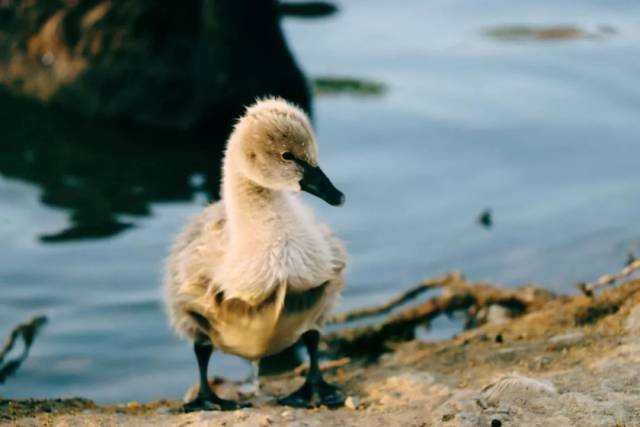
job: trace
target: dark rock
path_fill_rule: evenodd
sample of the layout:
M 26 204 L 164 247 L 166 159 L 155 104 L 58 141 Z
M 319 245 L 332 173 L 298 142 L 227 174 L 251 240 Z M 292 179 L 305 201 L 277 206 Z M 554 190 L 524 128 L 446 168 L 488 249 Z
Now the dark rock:
M 0 83 L 13 94 L 30 98 L 92 117 L 178 128 L 207 127 L 227 122 L 239 114 L 244 106 L 260 96 L 279 95 L 309 109 L 310 99 L 305 79 L 290 53 L 279 25 L 278 6 L 274 0 L 202 0 L 186 2 L 171 2 L 167 0 L 31 0 L 6 0 L 0 4 Z
M 493 220 L 492 213 L 491 209 L 488 208 L 484 210 L 478 215 L 476 222 L 482 226 L 486 228 L 491 228 L 493 224 Z

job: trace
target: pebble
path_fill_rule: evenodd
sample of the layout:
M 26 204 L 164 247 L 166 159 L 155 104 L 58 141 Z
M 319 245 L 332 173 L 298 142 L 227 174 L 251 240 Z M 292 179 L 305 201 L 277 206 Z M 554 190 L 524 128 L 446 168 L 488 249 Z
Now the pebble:
M 172 408 L 168 407 L 159 407 L 155 412 L 158 414 L 169 414 L 173 412 Z
M 499 349 L 489 355 L 489 359 L 504 361 L 509 362 L 517 359 L 522 352 L 526 351 L 520 347 L 508 347 L 506 348 Z
M 547 395 L 545 396 L 554 395 L 558 393 L 554 385 L 549 381 L 541 379 L 527 377 L 516 374 L 504 376 L 494 383 L 484 388 L 482 394 L 488 404 L 495 406 L 502 400 L 509 400 L 515 398 L 524 399 L 526 400 L 536 396 Z
M 290 420 L 293 418 L 293 414 L 292 411 L 291 411 L 285 410 L 287 411 L 283 411 L 280 415 L 284 418 L 288 420 Z
M 496 325 L 505 323 L 509 321 L 511 317 L 511 314 L 510 310 L 503 306 L 497 304 L 493 304 L 488 308 L 486 317 L 486 321 L 488 324 L 492 324 Z
M 548 343 L 550 344 L 553 349 L 559 349 L 568 347 L 573 346 L 579 343 L 584 340 L 585 334 L 581 332 L 575 332 L 562 335 L 554 336 L 548 339 Z
M 139 402 L 135 401 L 131 401 L 126 404 L 127 409 L 137 409 L 141 407 L 141 405 Z
M 43 65 L 48 67 L 53 65 L 55 61 L 55 57 L 53 53 L 48 51 L 41 57 L 41 61 Z
M 346 407 L 350 409 L 355 410 L 358 408 L 359 404 L 360 403 L 358 397 L 348 396 L 345 402 L 345 407 Z
M 545 367 L 550 364 L 552 361 L 551 357 L 545 356 L 536 356 L 529 365 L 531 369 L 541 369 Z

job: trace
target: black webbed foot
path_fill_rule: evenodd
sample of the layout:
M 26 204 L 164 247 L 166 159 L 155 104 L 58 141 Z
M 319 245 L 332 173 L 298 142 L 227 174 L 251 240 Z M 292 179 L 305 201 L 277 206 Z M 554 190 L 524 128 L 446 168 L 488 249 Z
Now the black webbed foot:
M 205 411 L 211 411 L 222 410 L 220 411 L 234 410 L 251 407 L 251 404 L 247 402 L 240 402 L 223 399 L 213 394 L 206 396 L 198 395 L 195 399 L 183 405 L 184 412 Z
M 311 408 L 321 406 L 326 406 L 330 408 L 336 408 L 344 405 L 346 398 L 345 394 L 341 390 L 325 381 L 319 368 L 318 357 L 318 347 L 320 335 L 317 330 L 312 330 L 305 332 L 302 336 L 302 340 L 307 348 L 310 362 L 306 380 L 302 387 L 290 395 L 278 400 L 278 404 L 301 408 Z
M 278 399 L 278 404 L 288 406 L 299 408 L 311 408 L 312 406 L 313 393 L 310 384 L 306 381 L 299 389 L 287 396 L 282 398 Z
M 209 359 L 213 350 L 211 344 L 202 340 L 194 342 L 194 350 L 198 363 L 200 383 L 200 388 L 197 397 L 193 400 L 183 405 L 184 412 L 223 410 L 221 411 L 233 410 L 250 407 L 251 403 L 239 402 L 223 399 L 216 395 L 214 391 L 210 388 L 207 377 L 207 370 Z
M 318 382 L 314 383 L 307 381 L 297 390 L 291 394 L 278 400 L 278 404 L 300 408 L 312 408 L 322 406 L 326 406 L 330 408 L 335 408 L 343 406 L 346 398 L 343 392 L 338 388 L 322 380 Z

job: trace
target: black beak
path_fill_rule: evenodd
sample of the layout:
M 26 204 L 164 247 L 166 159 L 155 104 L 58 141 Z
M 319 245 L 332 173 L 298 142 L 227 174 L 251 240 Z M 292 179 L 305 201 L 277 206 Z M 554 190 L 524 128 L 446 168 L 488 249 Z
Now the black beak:
M 310 165 L 305 162 L 299 161 L 298 163 L 303 167 L 303 178 L 300 182 L 301 189 L 320 198 L 333 206 L 340 206 L 344 204 L 345 200 L 344 194 L 337 189 L 321 169 Z

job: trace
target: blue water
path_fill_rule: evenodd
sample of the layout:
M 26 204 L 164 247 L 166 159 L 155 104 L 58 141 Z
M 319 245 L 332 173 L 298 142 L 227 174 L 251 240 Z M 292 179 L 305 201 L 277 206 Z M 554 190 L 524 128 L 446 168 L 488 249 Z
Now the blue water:
M 489 280 L 509 286 L 535 281 L 559 292 L 573 292 L 577 283 L 623 267 L 628 251 L 640 255 L 640 140 L 640 21 L 640 3 L 631 1 L 540 1 L 536 2 L 439 0 L 395 2 L 351 0 L 340 3 L 340 13 L 322 20 L 285 20 L 284 25 L 291 49 L 307 76 L 357 77 L 383 83 L 387 89 L 382 96 L 328 95 L 313 100 L 323 168 L 347 197 L 347 205 L 339 210 L 304 196 L 347 242 L 351 257 L 342 309 L 376 303 L 421 279 L 455 269 L 475 280 Z M 100 170 L 93 181 L 76 183 L 91 195 L 92 210 L 76 216 L 91 216 L 111 208 L 120 222 L 136 225 L 110 238 L 44 243 L 37 237 L 68 228 L 70 211 L 55 193 L 56 167 L 64 167 L 67 134 L 55 138 L 60 129 L 35 135 L 26 122 L 3 124 L 0 138 L 11 138 L 13 143 L 55 139 L 56 154 L 40 147 L 46 155 L 35 162 L 48 173 L 31 173 L 30 152 L 24 151 L 25 164 L 19 171 L 0 165 L 0 336 L 30 315 L 44 313 L 51 318 L 22 369 L 0 388 L 2 396 L 85 396 L 101 402 L 177 398 L 195 381 L 195 363 L 188 344 L 175 339 L 166 326 L 159 287 L 162 263 L 171 240 L 186 220 L 205 204 L 207 197 L 196 189 L 205 174 L 217 175 L 193 155 L 172 166 L 173 151 L 163 150 L 160 163 L 138 168 L 146 154 L 127 160 L 122 152 L 104 153 L 91 168 Z M 592 33 L 605 24 L 617 30 L 608 36 L 556 41 L 509 41 L 488 37 L 486 30 L 512 24 L 574 25 Z M 245 363 L 233 357 L 215 356 L 211 373 L 240 379 L 249 371 Z M 475 224 L 476 215 L 489 206 L 494 213 L 494 226 L 488 230 Z M 123 195 L 120 207 L 107 196 L 122 190 L 111 183 L 123 179 L 131 193 Z M 439 321 L 440 329 L 430 331 L 429 337 L 447 336 L 456 325 Z M 148 193 L 147 204 L 135 205 L 137 192 Z

